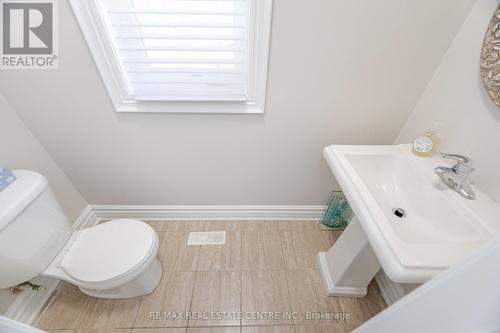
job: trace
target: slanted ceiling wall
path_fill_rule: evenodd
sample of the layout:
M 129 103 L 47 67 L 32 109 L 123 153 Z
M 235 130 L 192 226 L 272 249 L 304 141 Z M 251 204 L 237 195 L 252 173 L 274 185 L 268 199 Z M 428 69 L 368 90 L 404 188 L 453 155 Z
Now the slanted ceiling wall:
M 52 159 L 47 152 L 31 133 L 12 108 L 8 104 L 0 93 L 0 166 L 4 166 L 13 169 L 18 169 L 23 168 L 37 171 L 45 175 L 48 179 L 54 192 L 70 220 L 73 221 L 80 215 L 87 204 L 80 194 L 62 171 Z M 14 295 L 10 295 L 8 289 L 0 289 L 0 315 L 4 314 L 18 297 Z
M 477 2 L 442 61 L 434 76 L 425 90 L 398 138 L 397 142 L 406 142 L 422 131 L 431 126 L 433 121 L 439 121 L 441 125 L 438 133 L 441 143 L 439 149 L 445 152 L 463 154 L 472 158 L 476 169 L 472 175 L 472 179 L 480 189 L 493 199 L 500 203 L 500 155 L 500 109 L 489 98 L 480 79 L 479 68 L 479 61 L 483 38 L 490 20 L 498 4 L 498 0 L 482 0 Z
M 2 71 L 0 75 L 0 90 L 25 122 L 87 200 L 93 204 L 237 204 L 316 205 L 324 203 L 330 190 L 337 188 L 331 174 L 322 158 L 322 147 L 331 144 L 391 144 L 408 116 L 473 4 L 474 0 L 443 0 L 439 1 L 391 0 L 366 1 L 356 0 L 275 0 L 267 105 L 266 115 L 233 115 L 119 114 L 115 113 L 72 12 L 66 0 L 59 1 L 59 69 L 51 71 Z
M 26 169 L 35 171 L 40 173 L 47 177 L 51 187 L 58 200 L 70 221 L 74 222 L 80 215 L 87 205 L 87 203 L 82 196 L 40 143 L 33 135 L 30 131 L 0 93 L 0 165 L 12 169 Z

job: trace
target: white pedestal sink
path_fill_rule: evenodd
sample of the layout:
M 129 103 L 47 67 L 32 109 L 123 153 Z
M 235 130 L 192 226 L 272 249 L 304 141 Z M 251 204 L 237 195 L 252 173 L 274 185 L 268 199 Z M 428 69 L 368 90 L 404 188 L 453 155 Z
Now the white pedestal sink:
M 334 146 L 325 147 L 324 156 L 351 205 L 356 216 L 333 246 L 326 252 L 319 252 L 318 257 L 322 278 L 328 294 L 332 296 L 361 297 L 365 295 L 367 285 L 381 267 L 390 279 L 399 283 L 423 283 L 462 259 L 465 255 L 479 248 L 500 231 L 500 206 L 475 187 L 476 200 L 467 200 L 446 186 L 433 171 L 435 167 L 449 165 L 450 161 L 438 157 L 426 158 L 416 156 L 410 152 L 410 145 L 388 146 Z

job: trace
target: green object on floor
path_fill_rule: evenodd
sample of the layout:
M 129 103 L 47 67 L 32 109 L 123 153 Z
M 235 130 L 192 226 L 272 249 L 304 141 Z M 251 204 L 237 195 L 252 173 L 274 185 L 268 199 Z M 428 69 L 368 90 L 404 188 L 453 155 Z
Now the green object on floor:
M 347 225 L 353 216 L 353 212 L 347 200 L 344 195 L 341 191 L 333 191 L 330 196 L 328 203 L 322 218 L 322 224 L 326 226 L 331 228 L 343 230 Z

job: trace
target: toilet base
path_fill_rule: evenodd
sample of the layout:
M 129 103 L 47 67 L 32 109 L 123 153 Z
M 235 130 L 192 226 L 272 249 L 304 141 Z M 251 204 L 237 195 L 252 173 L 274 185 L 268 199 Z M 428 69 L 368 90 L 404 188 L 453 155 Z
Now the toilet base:
M 154 291 L 160 281 L 162 274 L 162 268 L 157 258 L 155 258 L 148 268 L 141 274 L 134 279 L 117 288 L 101 290 L 89 289 L 80 287 L 79 290 L 88 295 L 96 298 L 115 299 L 131 298 L 146 295 Z

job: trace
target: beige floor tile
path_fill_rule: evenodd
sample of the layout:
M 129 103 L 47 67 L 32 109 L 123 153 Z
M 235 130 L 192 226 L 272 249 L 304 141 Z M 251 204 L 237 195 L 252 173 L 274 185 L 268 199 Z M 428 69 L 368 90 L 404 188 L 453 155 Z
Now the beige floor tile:
M 133 326 L 136 317 L 143 297 L 136 297 L 138 298 L 126 299 L 105 299 L 91 298 L 91 299 L 82 310 L 83 314 L 78 325 L 79 330 L 89 328 L 93 329 L 98 328 L 104 328 L 108 329 L 113 328 L 129 328 Z
M 242 235 L 242 270 L 261 270 L 274 269 L 279 270 L 284 268 L 284 264 L 279 231 L 274 229 L 264 230 L 259 229 L 257 230 L 245 230 Z
M 291 306 L 286 275 L 285 271 L 271 270 L 267 271 L 243 271 L 242 288 L 242 310 L 243 314 L 242 325 L 274 325 L 293 324 L 293 319 L 289 319 L 291 314 Z M 279 313 L 281 318 L 258 318 L 252 314 L 259 315 L 267 313 Z
M 342 313 L 343 310 L 339 298 L 331 297 L 326 296 L 320 276 L 319 270 L 311 269 L 303 270 L 291 270 L 287 271 L 287 277 L 291 300 L 292 310 L 297 313 L 298 319 L 294 320 L 295 324 L 306 324 L 313 325 L 317 324 L 322 325 L 336 323 L 334 319 L 330 320 L 322 318 L 308 317 L 308 313 L 314 316 L 326 313 Z
M 161 241 L 160 256 L 164 269 L 163 276 L 158 288 L 151 294 L 135 300 L 106 300 L 89 298 L 71 284 L 62 284 L 38 320 L 37 326 L 50 332 L 67 333 L 130 333 L 130 327 L 135 320 L 134 333 L 179 333 L 187 331 L 188 320 L 186 311 L 241 311 L 246 312 L 259 311 L 298 312 L 303 318 L 294 322 L 297 333 L 349 332 L 386 307 L 375 283 L 370 284 L 367 297 L 361 299 L 333 298 L 325 296 L 318 269 L 293 269 L 289 267 L 310 266 L 318 251 L 329 248 L 341 232 L 319 231 L 315 221 L 247 220 L 193 220 L 189 221 L 156 221 L 150 223 L 158 231 Z M 188 231 L 227 230 L 228 242 L 222 246 L 192 246 L 188 248 L 186 244 Z M 189 332 L 226 333 L 240 332 L 239 324 L 223 327 L 208 326 L 233 324 L 229 322 L 209 322 L 199 320 L 201 327 L 189 328 Z M 261 322 L 243 327 L 243 332 L 295 332 L 286 322 L 269 321 L 266 326 Z M 345 312 L 350 314 L 352 318 L 346 321 L 306 320 L 306 312 L 317 313 Z M 181 313 L 181 318 L 165 318 L 169 314 Z M 160 313 L 160 318 L 153 318 L 156 312 Z M 286 258 L 287 272 L 283 272 Z M 288 256 L 283 257 L 282 248 Z M 109 327 L 124 327 L 119 329 Z
M 243 327 L 242 329 L 242 333 L 291 333 L 295 332 L 294 327 L 292 326 L 251 326 L 247 327 Z
M 367 302 L 368 316 L 369 314 L 370 318 L 387 308 L 387 306 L 383 298 L 380 290 L 378 285 L 375 280 L 372 280 L 368 287 L 368 295 L 362 300 Z
M 180 232 L 195 231 L 206 231 L 223 230 L 230 231 L 274 229 L 278 229 L 280 221 L 276 220 L 232 220 L 179 220 L 151 221 L 147 221 L 157 232 L 174 231 Z M 293 223 L 296 221 L 290 221 Z
M 344 312 L 351 314 L 351 318 L 347 323 L 351 330 L 353 330 L 386 308 L 385 302 L 384 302 L 379 289 L 375 281 L 372 281 L 368 287 L 368 294 L 362 298 L 341 298 L 340 301 Z
M 241 227 L 241 221 L 237 220 L 170 220 L 163 221 L 148 221 L 147 223 L 150 225 L 158 232 L 174 231 L 178 232 L 201 231 L 226 230 L 239 230 Z
M 134 328 L 131 333 L 186 333 L 187 328 Z
M 224 230 L 229 231 L 241 231 L 245 230 L 246 227 L 249 222 L 248 220 L 223 220 Z
M 167 231 L 179 231 L 177 232 L 187 231 L 186 224 L 187 226 L 186 221 L 180 220 L 166 220 L 162 221 L 149 221 L 145 222 L 150 225 L 159 233 Z
M 200 247 L 198 246 L 188 246 L 187 244 L 188 232 L 167 231 L 162 233 L 158 256 L 164 271 L 195 271 L 198 263 Z
M 163 231 L 176 231 L 180 232 L 199 231 L 231 230 L 239 230 L 241 226 L 241 221 L 237 220 L 182 220 L 178 221 L 161 221 L 147 222 L 154 226 L 156 230 Z
M 76 329 L 79 321 L 83 313 L 82 310 L 91 298 L 82 293 L 77 287 L 68 283 L 63 283 L 55 293 L 55 295 L 51 302 L 47 307 L 36 325 L 38 328 L 45 329 Z
M 280 231 L 286 269 L 318 268 L 317 259 L 316 259 L 318 252 L 328 250 L 340 233 L 314 230 L 291 230 L 287 231 Z
M 196 221 L 192 221 L 187 224 L 187 230 L 192 231 L 209 231 L 220 230 L 233 231 L 256 230 L 263 230 L 278 229 L 278 220 L 247 220 L 216 220 Z
M 319 225 L 317 220 L 281 220 L 279 221 L 278 222 L 278 226 L 279 230 L 318 230 Z
M 199 257 L 197 271 L 213 270 L 237 270 L 241 269 L 241 231 L 226 231 L 226 244 L 222 245 L 205 245 L 200 247 Z
M 244 221 L 242 226 L 244 231 L 245 230 L 278 230 L 279 224 L 279 220 L 246 220 L 248 221 Z
M 200 319 L 189 319 L 188 326 L 227 326 L 240 325 L 240 321 L 237 314 L 241 311 L 241 271 L 210 271 L 208 272 L 198 272 L 196 277 L 195 288 L 190 312 L 205 314 L 206 318 Z M 230 319 L 224 319 L 212 318 L 211 313 L 215 312 L 227 314 L 234 314 Z
M 220 231 L 224 230 L 229 231 L 237 231 L 241 230 L 245 222 L 240 220 L 208 220 L 199 222 L 201 221 L 196 222 L 194 221 L 188 224 L 189 231 Z
M 298 333 L 347 333 L 351 331 L 349 327 L 346 324 L 346 322 L 337 322 L 339 323 L 334 323 L 330 325 L 296 325 L 295 328 L 295 332 Z
M 185 227 L 187 232 L 188 231 L 208 231 L 219 230 L 223 230 L 224 226 L 223 222 L 217 221 L 210 221 L 198 220 L 196 221 L 186 221 Z
M 131 333 L 132 329 L 130 328 L 87 328 L 85 329 L 79 329 L 74 332 L 78 333 Z
M 240 327 L 201 327 L 197 328 L 193 327 L 189 327 L 191 328 L 188 328 L 187 333 L 240 333 L 241 329 Z
M 47 333 L 76 333 L 76 330 L 43 330 Z
M 187 318 L 185 313 L 189 311 L 193 292 L 195 277 L 195 272 L 170 272 L 164 272 L 159 285 L 153 293 L 144 297 L 139 309 L 139 312 L 134 327 L 183 327 L 187 326 Z M 181 316 L 173 317 L 174 313 L 180 313 Z

